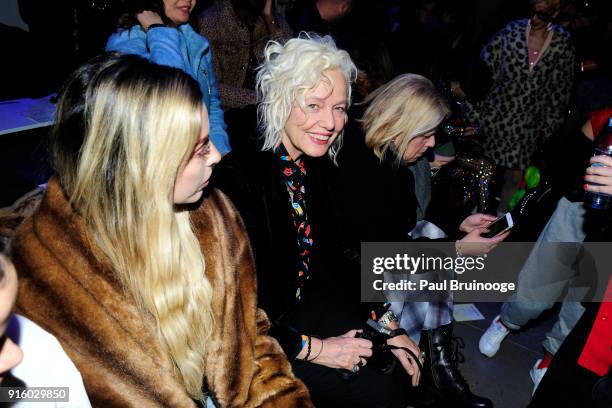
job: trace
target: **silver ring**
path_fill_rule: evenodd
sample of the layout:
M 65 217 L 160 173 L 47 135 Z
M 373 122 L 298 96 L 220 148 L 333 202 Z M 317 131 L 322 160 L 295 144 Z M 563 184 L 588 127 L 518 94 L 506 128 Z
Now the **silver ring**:
M 360 359 L 358 363 L 357 362 L 357 366 L 361 368 L 362 366 L 363 368 L 364 362 L 363 358 L 360 357 Z
M 352 373 L 356 373 L 358 372 L 360 368 L 359 365 L 355 364 L 352 368 L 351 371 Z
M 421 351 L 420 355 L 420 359 L 421 361 L 425 361 L 426 357 L 426 355 L 424 351 Z

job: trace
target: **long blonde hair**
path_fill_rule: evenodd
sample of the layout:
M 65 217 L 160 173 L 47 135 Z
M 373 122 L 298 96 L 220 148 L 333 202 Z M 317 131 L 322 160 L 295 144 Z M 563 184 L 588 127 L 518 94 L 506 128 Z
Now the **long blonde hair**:
M 368 96 L 363 103 L 369 104 L 361 121 L 365 134 L 366 145 L 372 149 L 378 158 L 382 159 L 387 151 L 395 144 L 394 153 L 399 164 L 411 139 L 435 129 L 444 119 L 449 112 L 448 104 L 427 78 L 414 74 L 403 74 L 377 89 Z
M 207 341 L 213 327 L 212 288 L 205 275 L 205 259 L 191 225 L 188 211 L 177 211 L 173 202 L 174 183 L 180 167 L 190 157 L 200 137 L 202 98 L 197 82 L 178 70 L 152 64 L 138 57 L 110 55 L 97 60 L 77 71 L 65 87 L 58 111 L 57 125 L 54 134 L 54 151 L 59 180 L 72 205 L 85 221 L 91 235 L 114 269 L 127 291 L 134 299 L 144 314 L 152 315 L 157 324 L 157 334 L 164 349 L 175 366 L 177 377 L 192 398 L 203 399 L 202 389 Z

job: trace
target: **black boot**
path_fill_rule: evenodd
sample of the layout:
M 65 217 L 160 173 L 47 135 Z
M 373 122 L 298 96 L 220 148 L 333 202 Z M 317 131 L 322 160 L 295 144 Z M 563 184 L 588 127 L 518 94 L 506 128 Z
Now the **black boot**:
M 473 394 L 457 366 L 457 362 L 463 362 L 463 356 L 457 349 L 464 346 L 462 338 L 452 338 L 452 323 L 436 329 L 423 331 L 421 336 L 420 347 L 426 354 L 426 360 L 424 368 L 424 373 L 427 380 L 441 397 L 446 400 L 462 407 L 485 408 L 493 407 L 492 400 Z M 453 341 L 458 342 L 454 350 L 452 346 Z

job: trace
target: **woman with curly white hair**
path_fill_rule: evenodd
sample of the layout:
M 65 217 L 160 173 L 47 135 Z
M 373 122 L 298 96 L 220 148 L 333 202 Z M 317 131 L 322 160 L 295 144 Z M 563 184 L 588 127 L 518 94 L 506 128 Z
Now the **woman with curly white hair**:
M 263 133 L 262 151 L 234 151 L 218 165 L 213 183 L 231 197 L 244 219 L 254 248 L 258 277 L 258 303 L 268 314 L 272 322 L 271 335 L 278 340 L 292 363 L 294 372 L 308 387 L 315 406 L 388 407 L 405 407 L 411 383 L 418 384 L 420 374 L 417 363 L 406 352 L 396 353 L 404 369 L 387 376 L 366 365 L 372 353 L 372 342 L 355 336 L 368 317 L 340 300 L 339 288 L 343 281 L 339 262 L 344 258 L 342 236 L 338 233 L 330 205 L 331 196 L 325 175 L 325 167 L 332 166 L 341 143 L 351 96 L 351 85 L 356 75 L 356 69 L 348 54 L 337 48 L 331 37 L 312 37 L 307 35 L 290 40 L 284 45 L 270 42 L 265 51 L 265 60 L 257 75 L 259 125 Z M 421 354 L 418 348 L 405 334 L 392 339 L 394 344 L 408 348 L 414 356 Z M 358 373 L 353 381 L 345 381 L 338 375 L 337 368 Z

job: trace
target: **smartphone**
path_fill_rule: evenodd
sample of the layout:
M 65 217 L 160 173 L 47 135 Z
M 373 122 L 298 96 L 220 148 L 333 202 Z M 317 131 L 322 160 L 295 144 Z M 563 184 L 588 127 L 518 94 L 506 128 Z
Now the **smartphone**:
M 486 228 L 490 230 L 480 235 L 486 238 L 491 238 L 498 235 L 503 233 L 511 229 L 514 225 L 511 213 L 508 212 L 504 215 L 496 220 Z

